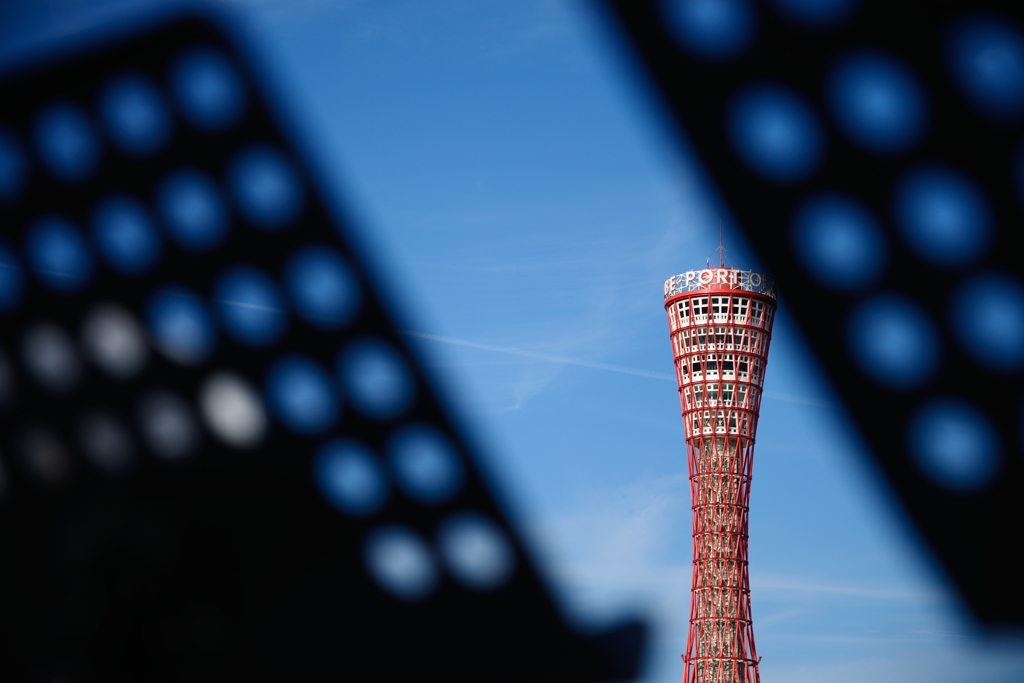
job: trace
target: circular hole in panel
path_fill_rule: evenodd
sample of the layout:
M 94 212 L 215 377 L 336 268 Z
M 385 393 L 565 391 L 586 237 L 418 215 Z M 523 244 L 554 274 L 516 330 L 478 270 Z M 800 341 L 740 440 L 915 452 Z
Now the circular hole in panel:
M 955 25 L 949 35 L 948 57 L 954 80 L 967 98 L 975 107 L 988 116 L 1001 120 L 1016 119 L 1024 112 L 1024 38 L 1015 26 L 994 17 L 977 15 L 962 20 Z
M 213 293 L 217 309 L 224 327 L 233 338 L 246 345 L 256 347 L 267 347 L 278 341 L 285 331 L 287 324 L 287 315 L 284 302 L 273 281 L 254 267 L 240 266 L 229 270 L 220 277 L 215 284 Z
M 358 311 L 362 299 L 358 279 L 346 261 L 335 251 L 325 246 L 315 245 L 300 249 L 292 255 L 285 267 L 284 277 L 290 297 L 298 313 L 315 326 L 326 329 L 337 329 L 349 323 Z
M 119 380 L 126 380 L 137 376 L 144 368 L 148 358 L 148 350 L 142 329 L 129 310 L 115 304 L 103 304 L 91 310 L 86 317 L 82 328 L 81 341 L 84 356 L 108 375 Z
M 5 241 L 0 240 L 0 312 L 7 313 L 14 311 L 21 304 L 24 286 L 23 272 L 15 253 Z
M 82 367 L 73 343 L 66 333 L 60 328 L 50 323 L 38 323 L 31 326 L 22 337 L 21 346 L 21 354 L 23 365 L 34 381 L 47 391 L 58 394 L 65 394 L 74 390 L 78 385 L 82 375 Z
M 170 138 L 171 120 L 158 89 L 147 79 L 138 75 L 124 75 L 110 82 L 104 89 L 100 98 L 100 108 L 104 122 L 112 138 L 121 149 L 133 155 L 147 155 L 155 152 L 164 146 Z
M 515 567 L 515 554 L 504 532 L 490 519 L 475 513 L 461 513 L 448 518 L 441 525 L 438 532 L 438 541 L 442 556 L 449 571 L 457 580 L 474 590 L 487 591 L 494 590 L 505 584 L 512 575 Z
M 200 297 L 183 287 L 166 287 L 152 295 L 146 307 L 146 319 L 150 333 L 158 349 L 171 360 L 184 365 L 196 365 L 202 362 L 213 352 L 216 342 L 215 328 L 212 319 Z
M 434 428 L 424 425 L 414 425 L 400 430 L 389 440 L 387 454 L 395 480 L 403 492 L 421 503 L 436 504 L 452 498 L 460 489 L 464 479 L 463 464 L 449 440 Z
M 886 239 L 882 228 L 865 207 L 857 201 L 838 194 L 824 194 L 807 199 L 797 212 L 793 226 L 793 238 L 795 249 L 804 267 L 821 282 L 837 289 L 849 291 L 865 286 L 876 280 L 885 270 L 888 259 Z
M 427 597 L 435 589 L 439 577 L 434 559 L 427 544 L 417 533 L 406 527 L 397 525 L 387 525 L 376 529 L 367 536 L 364 545 L 364 560 L 371 578 L 385 591 L 394 597 L 405 600 L 418 600 Z
M 0 128 L 0 204 L 11 204 L 19 197 L 27 181 L 28 165 L 20 145 L 15 138 L 4 130 Z
M 174 64 L 171 76 L 173 92 L 182 111 L 189 122 L 198 128 L 208 131 L 222 130 L 236 123 L 244 112 L 246 105 L 245 87 L 232 63 L 219 51 L 209 48 L 195 48 L 182 55 Z
M 919 256 L 932 264 L 943 267 L 955 267 L 964 265 L 982 256 L 989 245 L 992 229 L 990 214 L 986 201 L 976 187 L 966 177 L 952 170 L 940 167 L 929 167 L 912 171 L 897 187 L 894 205 L 897 225 L 908 246 Z
M 747 88 L 732 102 L 729 113 L 730 134 L 734 149 L 746 166 L 765 179 L 780 183 L 794 183 L 805 179 L 814 173 L 819 165 L 824 151 L 824 138 L 815 114 L 799 96 L 782 87 L 771 85 L 760 85 Z
M 161 459 L 172 461 L 183 460 L 195 454 L 201 443 L 201 435 L 194 414 L 186 402 L 175 394 L 163 389 L 155 389 L 144 395 L 138 405 L 138 418 L 139 430 L 144 442 L 151 452 Z
M 973 359 L 980 364 L 996 371 L 1020 370 L 1024 365 L 1024 288 L 1017 279 L 1004 274 L 990 274 L 976 277 L 961 286 L 953 296 L 951 304 L 951 320 L 954 334 Z
M 960 400 L 948 398 L 935 398 L 919 409 L 908 425 L 908 439 L 911 453 L 920 469 L 935 483 L 953 492 L 968 493 L 980 490 L 991 482 L 999 470 L 1001 455 L 999 439 L 985 415 L 972 406 Z
M 160 185 L 157 197 L 160 212 L 171 236 L 180 246 L 193 251 L 207 251 L 217 246 L 226 238 L 230 226 L 228 213 L 216 185 L 204 174 L 194 170 L 182 170 L 171 174 Z
M 51 289 L 64 294 L 76 292 L 87 285 L 93 274 L 94 266 L 86 240 L 72 223 L 60 217 L 47 217 L 34 224 L 28 231 L 26 238 L 26 252 L 33 271 L 40 280 Z
M 377 459 L 363 444 L 345 440 L 335 440 L 329 442 L 319 449 L 314 459 L 314 475 L 318 488 L 327 501 L 342 512 L 355 516 L 368 516 L 382 509 L 388 499 L 388 487 L 383 470 Z
M 662 4 L 663 13 L 671 32 L 685 49 L 698 58 L 713 61 L 723 61 L 738 57 L 750 46 L 755 35 L 757 19 L 755 10 L 750 0 L 664 0 Z
M 386 419 L 394 417 L 405 411 L 410 405 L 414 396 L 415 386 L 410 372 L 404 360 L 388 343 L 375 339 L 361 339 L 350 344 L 339 357 L 338 370 L 346 397 L 356 410 L 373 418 Z
M 101 155 L 100 143 L 87 116 L 79 107 L 69 104 L 55 104 L 44 110 L 35 121 L 35 140 L 42 162 L 54 176 L 63 181 L 74 183 L 84 181 L 95 171 L 99 164 Z
M 291 355 L 284 357 L 273 364 L 267 373 L 266 386 L 268 402 L 274 415 L 291 430 L 306 435 L 321 434 L 335 424 L 340 412 L 340 404 L 329 374 L 315 362 L 302 356 Z
M 854 141 L 874 152 L 889 153 L 904 151 L 919 141 L 925 132 L 927 120 L 927 105 L 923 90 L 916 77 L 902 64 L 889 56 L 878 53 L 866 52 L 848 56 L 842 59 L 831 74 L 829 97 L 833 116 L 842 130 Z
M 847 340 L 851 352 L 861 369 L 874 380 L 893 389 L 905 390 L 921 385 L 929 379 L 938 367 L 941 351 L 938 334 L 925 312 L 909 299 L 893 295 L 879 295 L 859 305 L 851 314 L 848 321 Z
M 269 147 L 255 147 L 242 152 L 233 162 L 229 172 L 230 184 L 237 204 L 242 215 L 255 227 L 265 230 L 277 230 L 287 227 L 298 215 L 303 205 L 302 184 L 288 160 L 279 152 Z
M 67 482 L 73 473 L 73 463 L 67 450 L 60 438 L 51 430 L 41 427 L 30 427 L 22 436 L 20 444 L 21 460 L 29 474 L 42 483 L 49 486 L 60 486 Z
M 127 196 L 114 196 L 100 203 L 93 214 L 93 237 L 100 253 L 109 266 L 124 275 L 138 275 L 151 269 L 159 260 L 163 250 L 159 234 L 146 209 L 137 201 Z
M 80 448 L 93 466 L 106 474 L 117 475 L 125 473 L 133 464 L 135 453 L 133 441 L 128 431 L 117 418 L 107 412 L 95 411 L 83 417 L 79 422 L 77 432 Z
M 772 0 L 772 4 L 783 14 L 788 18 L 798 23 L 814 28 L 824 28 L 838 25 L 850 17 L 859 4 L 859 0 Z
M 232 447 L 244 449 L 255 447 L 263 441 L 267 430 L 266 414 L 258 392 L 239 376 L 225 372 L 219 372 L 208 378 L 200 388 L 200 409 L 207 426 L 214 435 Z

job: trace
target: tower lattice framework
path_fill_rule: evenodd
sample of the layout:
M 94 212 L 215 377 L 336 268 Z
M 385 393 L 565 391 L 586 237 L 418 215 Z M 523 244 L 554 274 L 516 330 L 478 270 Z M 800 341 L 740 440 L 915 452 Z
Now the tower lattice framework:
M 689 631 L 684 663 L 683 683 L 759 683 L 759 662 L 753 636 L 748 569 L 748 517 L 755 437 L 776 301 L 772 280 L 758 273 L 721 267 L 689 272 L 670 278 L 665 285 L 665 305 L 669 321 L 681 408 L 685 428 L 692 504 L 693 540 L 693 571 Z

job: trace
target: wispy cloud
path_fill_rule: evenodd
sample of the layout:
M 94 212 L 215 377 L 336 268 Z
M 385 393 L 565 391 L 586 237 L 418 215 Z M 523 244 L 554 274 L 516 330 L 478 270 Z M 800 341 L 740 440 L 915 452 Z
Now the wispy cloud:
M 1020 649 L 984 647 L 977 643 L 947 642 L 941 648 L 931 641 L 924 647 L 920 644 L 914 646 L 901 638 L 890 642 L 900 652 L 889 655 L 856 658 L 844 657 L 837 660 L 815 662 L 813 656 L 804 657 L 807 663 L 787 666 L 773 666 L 768 656 L 762 664 L 761 672 L 765 679 L 786 681 L 790 683 L 817 683 L 824 680 L 833 683 L 851 683 L 869 680 L 876 681 L 919 681 L 948 682 L 969 680 L 975 683 L 999 683 L 1021 680 L 1022 660 Z M 811 641 L 806 644 L 813 651 Z
M 575 502 L 567 513 L 543 516 L 528 527 L 536 544 L 545 550 L 546 566 L 563 586 L 568 612 L 584 619 L 605 619 L 639 608 L 657 623 L 655 647 L 670 654 L 685 644 L 691 578 L 689 484 L 686 473 L 647 478 L 593 494 L 585 500 Z M 777 613 L 760 614 L 759 624 L 776 642 L 796 638 L 809 643 L 864 643 L 878 649 L 898 634 L 917 649 L 930 648 L 950 639 L 950 634 L 890 629 L 864 631 L 864 624 L 832 623 L 824 632 L 793 632 L 794 627 L 807 622 L 808 615 L 847 614 L 850 602 L 878 601 L 902 615 L 934 614 L 950 601 L 930 587 L 893 579 L 873 582 L 837 580 L 829 575 L 765 574 L 754 570 L 751 577 L 754 597 L 781 608 Z
M 878 585 L 866 585 L 862 583 L 829 581 L 814 577 L 798 576 L 764 575 L 755 573 L 751 578 L 752 589 L 763 595 L 771 593 L 805 593 L 821 595 L 844 596 L 888 601 L 926 603 L 948 602 L 942 594 L 927 589 L 919 585 L 894 584 Z

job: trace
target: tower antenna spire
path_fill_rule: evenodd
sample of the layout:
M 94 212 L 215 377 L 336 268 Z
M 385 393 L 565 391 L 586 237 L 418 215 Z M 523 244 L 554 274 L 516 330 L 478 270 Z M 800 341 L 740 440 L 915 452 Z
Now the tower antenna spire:
M 720 260 L 719 267 L 722 268 L 724 267 L 724 257 L 723 234 L 723 222 L 720 216 L 720 239 L 719 252 Z

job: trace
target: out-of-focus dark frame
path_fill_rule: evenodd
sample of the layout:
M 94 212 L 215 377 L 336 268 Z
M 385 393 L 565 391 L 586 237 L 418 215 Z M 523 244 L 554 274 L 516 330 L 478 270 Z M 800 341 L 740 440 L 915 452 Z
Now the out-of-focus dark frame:
M 865 0 L 859 3 L 822 3 L 855 6 L 849 17 L 831 28 L 807 27 L 784 16 L 777 3 L 755 2 L 756 34 L 747 50 L 731 60 L 699 60 L 675 37 L 669 20 L 672 2 L 655 0 L 607 0 L 603 5 L 656 86 L 657 91 L 755 249 L 777 280 L 780 294 L 871 447 L 881 471 L 974 614 L 986 625 L 1020 625 L 1024 620 L 1024 587 L 1014 553 L 1024 531 L 1024 507 L 1019 503 L 1024 480 L 1021 440 L 1022 383 L 1019 370 L 995 371 L 968 356 L 950 330 L 950 298 L 970 274 L 999 273 L 1020 277 L 1022 201 L 1016 171 L 1023 127 L 1020 118 L 992 122 L 971 107 L 949 76 L 947 43 L 949 27 L 968 14 L 990 15 L 1019 29 L 1024 23 L 1024 8 L 1017 3 Z M 829 122 L 825 85 L 838 56 L 864 48 L 883 51 L 903 61 L 921 80 L 931 102 L 927 135 L 914 149 L 899 155 L 869 155 Z M 983 188 L 991 205 L 996 235 L 986 257 L 966 271 L 952 271 L 927 265 L 901 242 L 892 226 L 892 190 L 909 167 L 934 163 L 951 164 Z M 796 255 L 790 229 L 801 200 L 819 191 L 850 193 L 876 214 L 892 238 L 887 270 L 867 294 L 830 291 L 811 276 Z M 740 161 L 728 135 L 728 107 L 740 86 L 767 82 L 780 84 L 800 94 L 824 120 L 826 156 L 817 172 L 800 183 L 774 183 L 759 177 Z M 940 331 L 943 354 L 940 368 L 927 383 L 906 391 L 873 382 L 850 360 L 848 319 L 853 308 L 868 295 L 887 292 L 908 297 L 929 313 Z M 958 493 L 933 482 L 912 459 L 907 443 L 907 427 L 921 403 L 934 396 L 952 396 L 978 407 L 995 425 L 1002 445 L 998 477 L 980 490 Z
M 170 168 L 187 165 L 222 180 L 230 157 L 241 147 L 256 142 L 282 150 L 299 174 L 306 203 L 296 226 L 274 233 L 248 230 L 238 214 L 227 242 L 208 254 L 187 253 L 168 240 L 162 262 L 132 282 L 100 266 L 88 288 L 70 297 L 50 291 L 27 273 L 25 298 L 18 310 L 3 318 L 0 339 L 13 372 L 16 395 L 0 412 L 0 457 L 5 475 L 0 515 L 0 679 L 14 681 L 305 680 L 581 681 L 622 680 L 636 674 L 643 649 L 645 627 L 633 621 L 601 634 L 579 634 L 562 618 L 517 534 L 477 469 L 473 452 L 400 333 L 358 255 L 347 243 L 348 225 L 335 219 L 318 196 L 317 182 L 273 117 L 253 70 L 226 32 L 205 16 L 175 19 L 0 82 L 0 124 L 31 155 L 33 117 L 41 105 L 62 100 L 94 113 L 97 90 L 111 74 L 129 71 L 166 84 L 168 61 L 189 45 L 210 47 L 229 57 L 242 76 L 249 104 L 243 119 L 228 131 L 209 136 L 176 117 L 168 150 L 140 162 L 106 146 L 96 175 L 79 184 L 63 185 L 31 161 L 24 195 L 0 210 L 3 239 L 20 250 L 26 225 L 43 212 L 56 211 L 85 226 L 97 199 L 114 190 L 152 201 L 154 184 Z M 314 486 L 311 457 L 318 441 L 275 426 L 262 446 L 240 454 L 207 433 L 202 453 L 185 463 L 165 463 L 143 451 L 128 474 L 112 478 L 90 467 L 71 445 L 72 466 L 57 483 L 40 481 L 19 457 L 24 429 L 40 424 L 68 444 L 75 444 L 74 420 L 83 408 L 100 404 L 132 424 L 140 392 L 151 386 L 167 387 L 190 401 L 210 368 L 225 367 L 261 387 L 271 354 L 224 341 L 200 368 L 180 367 L 155 352 L 143 377 L 121 385 L 88 368 L 83 388 L 70 397 L 55 397 L 38 388 L 17 364 L 19 343 L 27 325 L 46 318 L 76 335 L 84 312 L 96 301 L 117 302 L 140 318 L 150 291 L 167 282 L 182 283 L 203 294 L 224 265 L 243 261 L 280 274 L 285 256 L 309 240 L 329 244 L 350 260 L 365 296 L 358 318 L 339 333 L 326 333 L 294 321 L 277 350 L 299 351 L 331 368 L 338 347 L 363 334 L 392 344 L 412 370 L 417 399 L 399 421 L 432 425 L 453 443 L 467 473 L 460 493 L 440 505 L 424 506 L 395 490 L 387 507 L 372 518 L 349 517 L 332 508 Z M 515 575 L 499 589 L 479 592 L 446 577 L 426 599 L 405 601 L 387 594 L 367 576 L 362 544 L 369 530 L 398 523 L 432 540 L 440 521 L 457 510 L 472 510 L 494 520 L 513 545 Z M 367 419 L 347 409 L 335 435 L 359 440 L 380 454 L 396 422 Z

